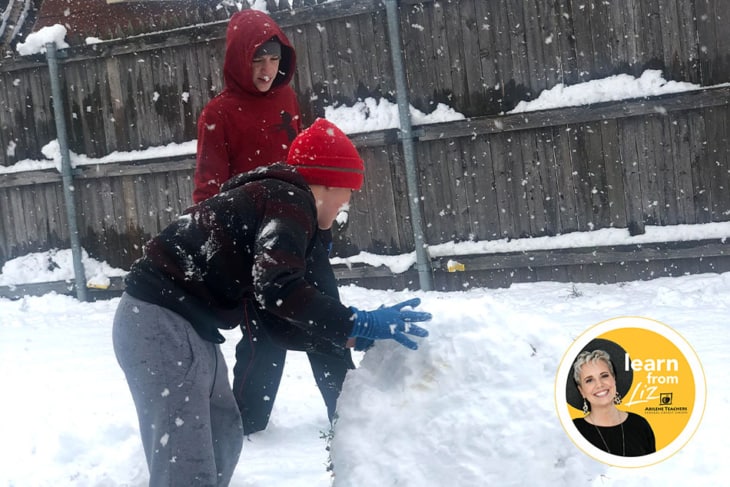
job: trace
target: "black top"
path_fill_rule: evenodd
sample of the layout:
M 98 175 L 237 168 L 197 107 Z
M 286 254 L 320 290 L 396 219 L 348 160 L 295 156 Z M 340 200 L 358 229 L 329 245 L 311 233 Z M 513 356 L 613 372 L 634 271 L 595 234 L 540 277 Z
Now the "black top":
M 647 455 L 656 451 L 655 438 L 652 428 L 646 419 L 634 413 L 628 412 L 628 417 L 623 423 L 615 426 L 607 427 L 598 426 L 588 423 L 583 417 L 572 420 L 574 424 L 583 437 L 596 447 L 613 455 L 631 457 Z
M 237 327 L 243 317 L 243 308 L 247 299 L 255 299 L 260 310 L 296 326 L 304 332 L 343 348 L 352 329 L 352 312 L 339 301 L 334 277 L 317 226 L 317 212 L 313 195 L 304 179 L 290 166 L 275 164 L 233 177 L 225 184 L 221 193 L 193 206 L 146 244 L 143 256 L 135 262 L 126 278 L 126 292 L 135 297 L 170 309 L 187 319 L 203 339 L 217 343 L 225 340 L 218 330 Z M 306 272 L 317 265 L 327 272 L 327 284 L 321 277 L 316 280 Z

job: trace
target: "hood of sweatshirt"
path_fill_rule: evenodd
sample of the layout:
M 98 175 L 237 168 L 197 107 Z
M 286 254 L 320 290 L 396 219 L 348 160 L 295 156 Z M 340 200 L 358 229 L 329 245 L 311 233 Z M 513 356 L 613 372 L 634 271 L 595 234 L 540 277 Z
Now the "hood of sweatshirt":
M 234 93 L 264 96 L 274 93 L 277 89 L 290 83 L 296 67 L 296 56 L 294 48 L 284 33 L 271 17 L 261 11 L 250 9 L 235 13 L 231 18 L 227 27 L 226 42 L 226 49 L 224 63 L 224 78 L 226 89 Z M 278 73 L 269 91 L 262 93 L 254 86 L 252 64 L 255 52 L 263 44 L 275 37 L 281 45 L 281 58 Z

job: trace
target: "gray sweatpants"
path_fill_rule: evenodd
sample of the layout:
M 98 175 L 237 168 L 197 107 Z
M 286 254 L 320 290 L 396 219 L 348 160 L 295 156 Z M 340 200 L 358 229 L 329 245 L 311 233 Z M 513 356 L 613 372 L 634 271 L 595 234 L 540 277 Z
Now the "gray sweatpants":
M 243 441 L 242 420 L 229 383 L 226 364 L 219 345 L 201 339 L 189 323 L 179 315 L 165 308 L 139 300 L 124 293 L 115 314 L 113 329 L 113 341 L 116 357 L 125 374 L 138 414 L 140 431 L 150 475 L 150 487 L 207 486 L 228 486 L 239 458 Z

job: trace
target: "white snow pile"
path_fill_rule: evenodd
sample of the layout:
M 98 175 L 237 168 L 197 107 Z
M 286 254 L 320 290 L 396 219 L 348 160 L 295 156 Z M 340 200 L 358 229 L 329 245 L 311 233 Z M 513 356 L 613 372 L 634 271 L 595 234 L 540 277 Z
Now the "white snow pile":
M 69 47 L 68 43 L 64 40 L 68 30 L 62 25 L 56 24 L 50 26 L 42 27 L 39 31 L 32 33 L 27 37 L 25 42 L 18 43 L 16 47 L 17 52 L 23 56 L 41 53 L 46 53 L 46 43 L 55 43 L 58 49 L 64 49 Z
M 7 261 L 0 270 L 0 286 L 12 286 L 20 284 L 37 283 L 60 281 L 70 281 L 74 279 L 73 268 L 73 258 L 71 249 L 52 249 L 45 252 L 32 253 Z M 91 258 L 86 251 L 82 249 L 82 261 L 85 271 L 88 286 L 107 287 L 110 281 L 110 277 L 126 275 L 126 271 L 119 269 L 113 268 L 105 262 L 101 262 Z
M 539 485 L 573 485 L 576 478 L 595 476 L 606 469 L 578 453 L 557 419 L 551 396 L 554 384 L 548 379 L 571 337 L 538 316 L 507 313 L 499 299 L 480 291 L 457 294 L 459 306 L 454 306 L 448 293 L 435 296 L 426 305 L 436 318 L 427 325 L 430 333 L 416 353 L 402 353 L 395 344 L 383 343 L 366 353 L 358 371 L 348 378 L 338 405 L 339 416 L 332 445 L 332 459 L 335 471 L 335 486 L 379 486 L 384 485 L 449 486 L 458 478 L 459 486 L 516 485 L 535 485 L 532 480 L 539 479 Z M 531 322 L 529 329 L 518 326 L 523 320 Z M 339 483 L 337 472 L 348 473 Z M 408 465 L 407 469 L 393 464 Z
M 702 86 L 686 82 L 668 81 L 663 78 L 661 70 L 645 70 L 639 78 L 626 74 L 621 74 L 568 86 L 561 83 L 549 89 L 545 90 L 534 100 L 519 102 L 515 108 L 507 113 L 517 113 L 557 108 L 562 107 L 585 105 L 604 102 L 690 91 L 703 88 Z
M 367 98 L 357 102 L 351 106 L 331 106 L 325 107 L 325 118 L 336 125 L 347 134 L 376 131 L 400 127 L 400 123 L 398 105 L 384 98 L 377 100 L 373 98 Z M 411 121 L 413 125 L 420 125 L 465 119 L 464 115 L 458 112 L 444 104 L 439 103 L 431 113 L 427 114 L 410 105 Z

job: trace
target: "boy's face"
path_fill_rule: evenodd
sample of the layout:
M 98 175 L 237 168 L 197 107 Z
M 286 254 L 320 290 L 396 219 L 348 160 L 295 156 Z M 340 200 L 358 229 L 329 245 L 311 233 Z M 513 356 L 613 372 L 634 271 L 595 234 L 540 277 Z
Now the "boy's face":
M 256 88 L 261 92 L 265 92 L 270 89 L 277 75 L 280 61 L 280 56 L 266 54 L 264 55 L 255 57 L 252 62 L 253 82 Z
M 348 188 L 317 186 L 313 186 L 312 190 L 316 200 L 318 225 L 320 229 L 330 229 L 340 210 L 347 207 L 349 204 L 353 190 Z

